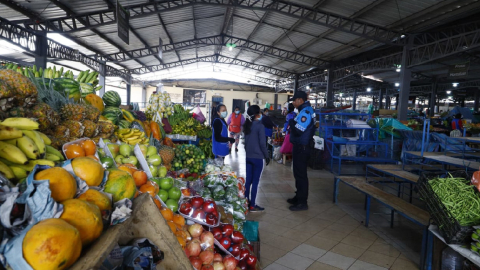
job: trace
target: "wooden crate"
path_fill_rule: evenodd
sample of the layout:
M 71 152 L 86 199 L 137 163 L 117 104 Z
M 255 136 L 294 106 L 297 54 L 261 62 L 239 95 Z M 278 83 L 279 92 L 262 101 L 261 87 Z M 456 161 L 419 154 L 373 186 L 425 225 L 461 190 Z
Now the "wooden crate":
M 79 259 L 70 269 L 77 270 L 98 269 L 107 256 L 117 243 L 120 245 L 126 245 L 132 240 L 136 238 L 147 238 L 155 244 L 158 248 L 164 252 L 165 258 L 157 267 L 157 269 L 178 270 L 195 270 L 174 235 L 149 194 L 142 194 L 134 200 L 133 212 L 131 217 L 123 223 L 109 228 L 94 244 L 84 251 Z

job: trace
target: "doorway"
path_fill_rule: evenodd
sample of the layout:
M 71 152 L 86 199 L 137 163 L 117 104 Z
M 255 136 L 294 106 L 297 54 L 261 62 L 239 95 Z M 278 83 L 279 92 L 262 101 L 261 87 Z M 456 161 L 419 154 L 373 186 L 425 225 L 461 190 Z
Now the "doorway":
M 242 114 L 245 112 L 245 104 L 248 100 L 237 99 L 233 99 L 232 106 L 231 111 L 232 109 L 232 113 L 234 111 L 235 107 L 239 107 Z

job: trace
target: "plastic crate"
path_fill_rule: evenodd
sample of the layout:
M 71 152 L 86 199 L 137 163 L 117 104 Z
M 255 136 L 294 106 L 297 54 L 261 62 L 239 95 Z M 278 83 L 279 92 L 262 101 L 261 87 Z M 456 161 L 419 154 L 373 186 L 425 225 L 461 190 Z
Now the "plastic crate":
M 450 174 L 454 177 L 464 178 L 470 180 L 472 175 L 464 171 L 456 171 L 452 172 L 425 172 L 421 174 L 416 188 L 422 200 L 426 203 L 427 209 L 433 219 L 439 228 L 447 244 L 464 244 L 468 242 L 474 229 L 470 226 L 461 226 L 458 222 L 452 215 L 448 209 L 444 206 L 440 199 L 428 183 L 429 180 L 440 177 L 446 177 Z

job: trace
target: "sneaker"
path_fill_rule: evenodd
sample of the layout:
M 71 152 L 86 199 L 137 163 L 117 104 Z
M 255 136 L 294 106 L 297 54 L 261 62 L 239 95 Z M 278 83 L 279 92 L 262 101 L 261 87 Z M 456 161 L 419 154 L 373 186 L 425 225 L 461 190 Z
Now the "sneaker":
M 292 197 L 294 198 L 287 199 L 287 202 L 294 205 L 297 204 L 297 198 L 296 197 Z
M 257 205 L 255 206 L 250 206 L 249 209 L 250 212 L 262 212 L 266 209 L 262 207 L 261 207 Z
M 295 204 L 297 205 L 293 205 L 289 207 L 289 210 L 292 211 L 301 211 L 308 210 L 308 205 L 306 204 Z

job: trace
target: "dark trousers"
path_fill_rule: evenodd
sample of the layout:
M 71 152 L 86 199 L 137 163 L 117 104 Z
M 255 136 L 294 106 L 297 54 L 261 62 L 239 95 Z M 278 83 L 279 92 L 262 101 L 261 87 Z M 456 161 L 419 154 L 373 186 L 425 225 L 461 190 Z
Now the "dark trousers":
M 295 180 L 296 192 L 296 199 L 299 204 L 306 204 L 308 199 L 308 195 L 309 185 L 307 171 L 308 160 L 310 157 L 310 151 L 311 151 L 309 146 L 299 145 L 294 144 L 292 153 L 293 171 L 294 176 Z
M 264 159 L 246 158 L 246 175 L 245 192 L 245 196 L 249 201 L 251 207 L 256 206 L 256 201 L 257 191 L 259 183 L 264 167 Z

